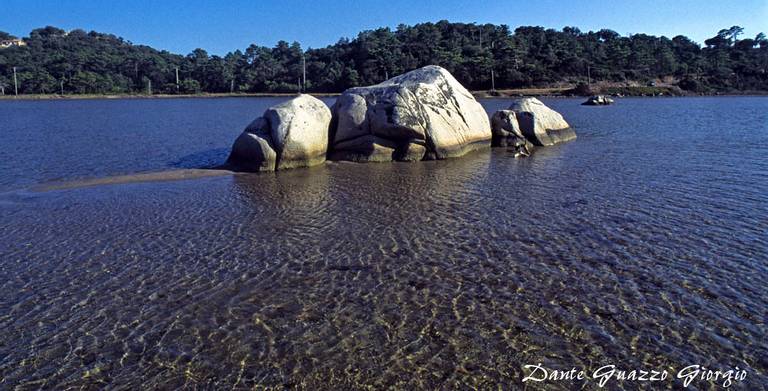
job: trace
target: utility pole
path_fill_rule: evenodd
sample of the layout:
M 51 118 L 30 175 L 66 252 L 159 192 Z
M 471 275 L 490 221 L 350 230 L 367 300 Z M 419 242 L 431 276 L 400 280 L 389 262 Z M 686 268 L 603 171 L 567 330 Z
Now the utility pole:
M 482 27 L 480 27 L 479 32 L 479 44 L 482 49 L 483 44 L 482 40 L 483 30 L 482 32 Z
M 491 60 L 492 64 L 491 71 L 491 77 L 492 91 L 495 92 L 495 76 L 493 66 L 494 60 L 493 53 L 493 49 L 495 49 L 495 41 L 491 41 L 491 51 L 492 49 L 491 56 Z
M 175 68 L 176 86 L 176 91 L 178 95 L 180 89 L 179 76 L 179 68 L 177 67 Z
M 306 63 L 305 54 L 302 50 L 302 83 L 303 89 L 306 93 Z
M 15 96 L 18 96 L 18 84 L 17 80 L 16 67 L 13 67 L 14 83 L 14 88 Z

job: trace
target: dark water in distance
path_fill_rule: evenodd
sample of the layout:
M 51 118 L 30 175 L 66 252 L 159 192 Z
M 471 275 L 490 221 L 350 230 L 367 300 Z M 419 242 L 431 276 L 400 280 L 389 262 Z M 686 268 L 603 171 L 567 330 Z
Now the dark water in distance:
M 0 389 L 80 388 L 91 389 L 179 388 L 420 389 L 520 389 L 524 365 L 541 363 L 552 369 L 582 368 L 590 372 L 607 363 L 626 369 L 668 370 L 672 379 L 682 367 L 696 364 L 719 370 L 746 369 L 748 378 L 733 389 L 760 389 L 768 384 L 768 99 L 732 98 L 622 99 L 612 107 L 581 107 L 578 100 L 547 100 L 577 129 L 577 141 L 537 151 L 528 159 L 515 159 L 503 149 L 480 151 L 459 159 L 434 162 L 365 164 L 335 163 L 309 169 L 172 182 L 139 183 L 47 192 L 26 190 L 34 183 L 220 163 L 238 132 L 275 100 L 253 99 L 0 102 Z M 679 380 L 649 384 L 610 381 L 605 389 L 681 388 Z M 595 380 L 532 384 L 533 389 L 595 389 Z M 483 101 L 489 111 L 509 105 L 507 99 Z M 709 389 L 714 384 L 695 380 L 691 389 Z

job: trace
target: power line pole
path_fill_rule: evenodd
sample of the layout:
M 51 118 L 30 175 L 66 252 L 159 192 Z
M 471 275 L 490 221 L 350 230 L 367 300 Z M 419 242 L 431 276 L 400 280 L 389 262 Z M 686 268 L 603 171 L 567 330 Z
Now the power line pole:
M 303 84 L 302 82 L 303 89 L 306 93 L 306 63 L 305 54 L 302 50 L 302 78 Z
M 495 92 L 495 76 L 494 69 L 495 61 L 494 52 L 493 54 L 495 47 L 495 41 L 492 41 L 490 46 L 491 50 L 491 75 L 492 91 Z
M 479 32 L 479 44 L 482 49 L 483 44 L 482 40 L 483 30 L 482 32 L 482 27 L 480 27 Z
M 18 96 L 18 86 L 16 70 L 18 68 L 14 67 L 13 66 L 14 82 L 14 88 L 15 96 Z

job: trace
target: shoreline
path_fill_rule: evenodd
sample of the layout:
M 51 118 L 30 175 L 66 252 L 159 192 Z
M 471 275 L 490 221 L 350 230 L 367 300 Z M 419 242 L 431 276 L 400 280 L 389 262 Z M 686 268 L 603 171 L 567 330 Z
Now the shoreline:
M 141 94 L 67 94 L 63 95 L 59 94 L 32 94 L 15 96 L 11 95 L 0 96 L 0 100 L 8 100 L 12 101 L 17 100 L 93 100 L 126 99 L 170 99 L 193 98 L 208 98 L 263 97 L 288 97 L 297 95 L 297 93 L 202 93 L 198 94 L 155 94 L 151 95 Z M 314 96 L 323 97 L 337 96 L 341 93 L 310 93 Z
M 137 94 L 74 94 L 68 95 L 52 94 L 8 95 L 0 96 L 0 101 L 35 100 L 109 100 L 132 99 L 182 99 L 193 98 L 197 99 L 216 98 L 289 97 L 298 95 L 296 93 L 203 93 L 199 94 L 155 94 L 151 95 Z M 554 98 L 585 98 L 589 96 L 576 95 L 567 93 L 570 88 L 527 88 L 525 89 L 511 89 L 491 91 L 487 90 L 470 91 L 475 98 L 501 98 L 534 97 L 540 96 Z M 662 97 L 728 97 L 751 96 L 768 96 L 768 91 L 746 91 L 742 93 L 736 93 L 680 94 L 649 95 L 645 94 L 624 94 L 619 97 L 643 97 L 647 98 Z M 336 97 L 342 93 L 309 92 L 309 94 L 318 97 Z M 616 96 L 611 94 L 602 94 L 608 95 Z
M 621 90 L 621 93 L 615 93 L 610 91 L 596 91 L 592 94 L 584 95 L 572 93 L 573 88 L 561 87 L 553 87 L 551 88 L 526 88 L 522 89 L 486 90 L 470 91 L 475 98 L 506 98 L 529 97 L 572 98 L 586 98 L 596 95 L 602 95 L 623 98 L 631 97 L 634 98 L 703 97 L 727 97 L 750 96 L 768 96 L 768 91 L 751 91 L 720 93 L 675 93 L 666 87 L 654 88 L 655 93 L 649 93 L 641 88 L 633 91 L 637 87 L 628 87 Z

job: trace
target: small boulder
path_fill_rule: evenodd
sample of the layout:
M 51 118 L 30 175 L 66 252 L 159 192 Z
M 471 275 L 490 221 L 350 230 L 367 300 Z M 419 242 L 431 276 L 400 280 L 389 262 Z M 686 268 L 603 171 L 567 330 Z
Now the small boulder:
M 615 102 L 612 98 L 602 95 L 596 95 L 589 97 L 584 103 L 583 101 L 582 105 L 590 105 L 594 106 L 601 105 L 609 105 Z
M 272 145 L 270 128 L 269 124 L 265 118 L 259 117 L 246 127 L 246 128 L 235 141 L 228 159 L 228 164 L 235 166 L 239 169 L 247 171 L 274 171 L 277 159 L 277 155 Z
M 239 169 L 250 171 L 271 171 L 290 168 L 305 167 L 321 164 L 325 161 L 328 143 L 328 135 L 331 118 L 330 110 L 322 101 L 309 95 L 302 94 L 290 100 L 267 109 L 263 116 L 253 121 L 237 139 L 227 162 Z
M 555 144 L 569 141 L 576 138 L 576 134 L 570 126 L 563 118 L 560 114 L 546 106 L 539 100 L 535 98 L 525 98 L 515 101 L 508 109 L 514 112 L 521 132 L 525 138 L 535 145 L 540 146 L 550 146 Z
M 393 78 L 373 86 L 352 88 L 345 91 L 337 100 L 332 109 L 335 125 L 332 134 L 332 145 L 329 157 L 334 160 L 371 161 L 416 161 L 426 159 L 441 159 L 460 156 L 475 149 L 490 146 L 491 132 L 488 116 L 483 108 L 465 88 L 446 70 L 437 66 L 427 66 Z
M 533 144 L 525 138 L 521 131 L 514 111 L 508 110 L 499 110 L 493 114 L 491 118 L 492 136 L 493 136 L 492 143 L 493 147 L 509 147 L 511 151 L 515 152 L 515 156 L 529 156 L 533 149 Z

